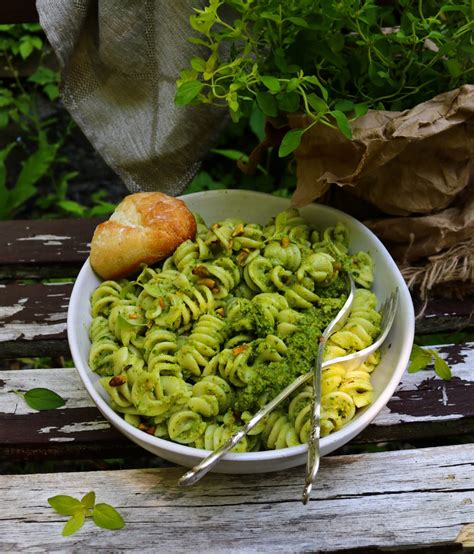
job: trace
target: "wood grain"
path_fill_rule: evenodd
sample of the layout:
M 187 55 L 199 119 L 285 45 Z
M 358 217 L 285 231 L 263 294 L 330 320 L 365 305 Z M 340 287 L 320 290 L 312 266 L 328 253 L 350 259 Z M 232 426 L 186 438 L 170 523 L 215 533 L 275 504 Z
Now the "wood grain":
M 103 448 L 107 449 L 108 456 L 136 456 L 141 450 L 135 447 L 104 420 L 88 395 L 74 368 L 6 371 L 0 372 L 0 459 L 30 459 L 61 456 L 69 459 L 77 456 L 104 457 Z M 474 432 L 474 378 L 474 342 L 462 346 L 458 345 L 439 346 L 440 353 L 452 365 L 453 377 L 450 381 L 442 381 L 431 371 L 425 371 L 414 374 L 405 374 L 393 397 L 368 428 L 355 439 L 352 443 L 363 443 L 398 440 L 407 441 L 424 438 L 461 436 Z M 23 392 L 35 387 L 44 387 L 55 391 L 68 401 L 62 409 L 45 412 L 35 412 L 14 391 Z
M 5 279 L 22 278 L 63 277 L 72 277 L 76 275 L 87 257 L 89 252 L 89 245 L 95 226 L 105 218 L 91 218 L 93 219 L 37 220 L 20 220 L 0 222 L 0 278 Z
M 54 552 L 67 550 L 113 552 L 130 550 L 148 552 L 293 552 L 298 551 L 337 552 L 356 547 L 365 552 L 375 548 L 397 550 L 445 547 L 470 540 L 469 526 L 474 520 L 474 444 L 446 447 L 324 458 L 311 501 L 306 507 L 300 501 L 304 472 L 302 468 L 274 474 L 236 476 L 226 475 L 210 475 L 191 489 L 179 489 L 176 483 L 183 470 L 179 468 L 7 476 L 0 476 L 0 495 L 2 499 L 2 516 L 0 520 L 0 551 Z M 47 505 L 47 498 L 61 493 L 79 497 L 94 489 L 98 501 L 113 504 L 125 518 L 126 528 L 113 532 L 98 529 L 88 520 L 81 531 L 69 538 L 62 538 L 60 534 L 66 518 L 58 515 Z

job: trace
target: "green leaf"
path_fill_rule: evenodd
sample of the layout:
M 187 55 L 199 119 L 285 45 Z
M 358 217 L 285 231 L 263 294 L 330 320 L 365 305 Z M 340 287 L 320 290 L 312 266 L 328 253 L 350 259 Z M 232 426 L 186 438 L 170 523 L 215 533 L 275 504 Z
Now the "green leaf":
M 85 516 L 84 509 L 75 513 L 66 523 L 61 533 L 63 537 L 69 536 L 75 533 L 80 530 L 83 525 L 85 521 Z
M 175 97 L 175 101 L 176 105 L 181 106 L 187 105 L 193 101 L 202 89 L 204 85 L 202 82 L 196 80 L 192 81 L 188 81 L 183 83 L 178 87 L 177 92 Z
M 300 83 L 299 79 L 295 78 L 291 78 L 288 83 L 286 88 L 287 92 L 291 92 L 294 91 L 298 87 Z
M 250 116 L 249 122 L 250 128 L 254 134 L 260 142 L 264 140 L 265 136 L 265 116 L 263 112 L 255 105 Z
M 338 110 L 331 111 L 331 113 L 335 119 L 338 127 L 341 132 L 344 136 L 350 140 L 352 140 L 352 132 L 349 121 L 346 116 L 343 112 Z
M 305 19 L 304 19 L 300 17 L 290 17 L 286 19 L 291 22 L 295 25 L 306 28 L 310 27 L 309 26 Z
M 355 118 L 357 118 L 361 117 L 367 113 L 368 111 L 368 106 L 365 104 L 356 104 L 354 107 L 354 114 Z
M 98 527 L 114 530 L 123 528 L 126 525 L 121 515 L 113 507 L 105 503 L 101 503 L 96 505 L 94 509 L 92 514 L 93 520 Z
M 426 368 L 430 364 L 432 360 L 432 356 L 430 352 L 425 350 L 419 346 L 414 343 L 412 349 L 410 356 L 410 364 L 408 368 L 408 373 L 415 373 Z
M 34 47 L 32 43 L 28 41 L 24 41 L 20 43 L 19 47 L 19 51 L 22 58 L 25 59 L 29 57 L 32 52 Z
M 65 405 L 65 400 L 58 394 L 46 388 L 34 388 L 24 393 L 24 399 L 29 406 L 34 409 L 40 411 L 55 409 Z
M 50 100 L 52 101 L 56 100 L 59 96 L 59 89 L 57 85 L 55 84 L 50 83 L 50 84 L 45 85 L 43 90 Z
M 277 105 L 275 97 L 271 94 L 267 92 L 256 92 L 256 98 L 258 106 L 262 111 L 266 115 L 272 117 L 277 117 L 278 113 Z
M 195 57 L 191 59 L 191 67 L 197 71 L 202 72 L 206 70 L 206 62 L 203 58 L 197 57 Z
M 338 100 L 335 105 L 335 110 L 341 111 L 344 112 L 349 112 L 354 110 L 354 104 L 353 102 L 349 100 L 344 99 L 342 100 Z
M 83 496 L 83 497 L 80 501 L 84 508 L 88 509 L 92 509 L 94 507 L 95 503 L 96 495 L 94 491 L 90 491 L 90 492 Z
M 300 106 L 300 95 L 295 92 L 286 93 L 282 93 L 277 96 L 278 107 L 280 111 L 286 112 L 293 113 L 299 110 Z
M 451 77 L 456 78 L 460 76 L 463 72 L 462 66 L 461 65 L 458 60 L 454 59 L 450 59 L 452 60 L 446 60 L 444 63 Z
M 9 119 L 8 112 L 5 110 L 0 110 L 0 129 L 1 129 L 7 126 Z
M 314 93 L 310 93 L 307 97 L 308 102 L 310 105 L 316 112 L 321 113 L 326 113 L 328 110 L 328 106 L 326 102 L 321 98 Z
M 302 136 L 306 129 L 292 129 L 285 134 L 279 148 L 279 157 L 284 157 L 288 155 L 297 149 L 300 144 Z
M 281 17 L 277 14 L 267 11 L 263 11 L 260 15 L 261 18 L 271 20 L 279 24 L 281 23 Z
M 452 376 L 451 370 L 449 366 L 445 360 L 441 358 L 439 354 L 434 350 L 430 350 L 435 359 L 434 365 L 435 371 L 438 376 L 444 380 L 450 380 Z
M 277 78 L 270 76 L 261 76 L 261 78 L 260 78 L 262 82 L 270 91 L 275 93 L 279 92 L 281 88 L 279 80 Z
M 229 159 L 237 161 L 243 159 L 244 161 L 248 160 L 248 156 L 244 153 L 240 151 L 231 149 L 211 149 L 210 152 L 214 153 L 219 154 Z
M 71 516 L 77 512 L 83 510 L 83 506 L 79 500 L 70 496 L 66 495 L 57 495 L 52 497 L 48 498 L 48 502 L 53 509 L 58 513 L 62 515 Z
M 61 200 L 57 202 L 57 206 L 63 210 L 67 213 L 79 217 L 84 217 L 87 208 L 78 203 L 74 201 L 68 200 Z

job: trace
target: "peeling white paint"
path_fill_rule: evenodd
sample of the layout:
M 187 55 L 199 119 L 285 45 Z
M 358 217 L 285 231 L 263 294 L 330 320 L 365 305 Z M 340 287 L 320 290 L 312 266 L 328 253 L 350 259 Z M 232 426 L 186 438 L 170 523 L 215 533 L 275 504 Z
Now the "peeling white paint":
M 48 241 L 44 243 L 45 246 L 54 245 L 62 245 L 62 243 L 58 241 L 54 241 L 50 240 L 52 241 Z
M 106 429 L 110 428 L 110 424 L 106 421 L 91 421 L 87 422 L 75 423 L 70 425 L 66 425 L 60 428 L 59 431 L 65 433 L 74 433 L 88 431 L 94 431 Z
M 52 431 L 66 434 L 77 433 L 87 431 L 95 431 L 99 430 L 108 429 L 111 425 L 106 421 L 87 421 L 85 422 L 80 422 L 60 427 L 53 426 L 41 428 L 37 433 L 46 434 L 50 434 Z M 66 438 L 66 440 L 73 440 L 75 439 Z M 49 439 L 52 440 L 59 440 L 57 439 Z
M 442 389 L 442 400 L 441 400 L 444 406 L 447 406 L 448 404 L 448 398 L 445 384 L 443 384 Z
M 12 306 L 0 306 L 0 319 L 5 319 L 10 317 L 23 310 L 25 306 L 21 306 L 20 304 L 16 304 Z
M 27 302 L 29 300 L 28 296 L 27 298 L 23 298 L 19 300 L 18 301 L 19 304 L 23 304 Z
M 70 236 L 66 236 L 50 235 L 47 234 L 43 235 L 35 235 L 31 237 L 18 238 L 17 241 L 48 241 L 53 240 L 57 241 L 66 240 L 70 240 L 71 238 Z
M 22 338 L 25 340 L 33 340 L 33 339 L 56 334 L 66 331 L 67 326 L 66 322 L 54 324 L 43 323 L 45 324 L 31 323 L 26 324 L 21 322 L 13 322 L 8 324 L 8 326 L 0 329 L 0 341 L 8 341 L 15 340 Z
M 73 437 L 53 437 L 49 439 L 49 442 L 71 442 L 75 441 L 75 438 Z
M 64 312 L 60 312 L 58 313 L 50 314 L 49 316 L 44 319 L 47 321 L 59 321 L 64 320 L 67 318 L 67 314 Z

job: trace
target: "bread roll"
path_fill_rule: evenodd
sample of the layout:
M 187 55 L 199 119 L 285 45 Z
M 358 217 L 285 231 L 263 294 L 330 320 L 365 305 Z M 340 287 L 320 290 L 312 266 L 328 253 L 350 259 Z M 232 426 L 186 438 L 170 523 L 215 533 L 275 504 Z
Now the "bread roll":
M 129 194 L 117 207 L 109 220 L 97 226 L 91 244 L 90 260 L 92 267 L 98 275 L 104 279 L 118 279 L 131 275 L 139 269 L 141 264 L 153 264 L 169 256 L 184 240 L 196 238 L 196 223 L 194 217 L 183 201 L 159 192 Z

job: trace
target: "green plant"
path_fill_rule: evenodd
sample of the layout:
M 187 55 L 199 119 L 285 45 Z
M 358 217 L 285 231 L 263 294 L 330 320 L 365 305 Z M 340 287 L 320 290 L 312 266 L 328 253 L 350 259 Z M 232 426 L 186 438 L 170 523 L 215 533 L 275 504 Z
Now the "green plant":
M 446 361 L 441 358 L 438 352 L 434 349 L 422 348 L 416 344 L 414 344 L 410 356 L 410 364 L 408 368 L 408 373 L 414 373 L 426 369 L 429 365 L 434 364 L 434 369 L 437 375 L 444 380 L 450 380 L 452 376 L 450 368 Z
M 56 105 L 59 95 L 59 72 L 44 64 L 46 50 L 43 32 L 38 24 L 0 25 L 0 54 L 6 70 L 0 80 L 0 131 L 7 139 L 0 148 L 0 219 L 13 218 L 30 201 L 36 200 L 32 212 L 35 217 L 64 215 L 78 217 L 109 214 L 115 207 L 104 201 L 102 192 L 93 198 L 94 205 L 92 209 L 67 199 L 67 193 L 71 182 L 78 174 L 67 167 L 69 162 L 61 150 L 73 126 L 71 118 L 64 124 L 60 119 L 60 111 Z M 39 183 L 47 183 L 47 193 L 39 192 Z
M 337 128 L 347 137 L 351 139 L 351 121 L 372 109 L 400 110 L 411 107 L 440 93 L 470 82 L 474 75 L 473 56 L 474 5 L 465 2 L 428 0 L 422 1 L 400 0 L 380 3 L 373 0 L 329 0 L 325 2 L 302 0 L 210 0 L 208 4 L 190 17 L 190 26 L 199 34 L 188 41 L 207 48 L 208 56 L 191 58 L 190 67 L 181 72 L 175 100 L 177 104 L 210 103 L 228 107 L 234 122 L 250 113 L 255 103 L 266 116 L 274 118 L 287 113 L 304 112 L 311 122 L 303 129 L 293 129 L 287 132 L 280 145 L 279 156 L 287 156 L 299 146 L 303 133 L 318 122 Z
M 255 104 L 249 117 L 244 115 L 238 122 L 231 122 L 220 135 L 216 148 L 211 149 L 208 155 L 203 161 L 201 169 L 187 187 L 185 193 L 230 188 L 245 189 L 268 193 L 289 198 L 296 187 L 296 177 L 292 165 L 286 163 L 277 156 L 277 152 L 270 148 L 265 152 L 261 165 L 256 166 L 256 174 L 242 173 L 235 162 L 247 164 L 250 158 L 244 151 L 251 145 L 256 145 L 264 139 L 265 116 Z
M 94 491 L 90 491 L 80 500 L 67 495 L 57 495 L 48 499 L 48 502 L 55 511 L 61 515 L 70 516 L 63 529 L 62 536 L 69 536 L 80 530 L 84 523 L 86 517 L 91 517 L 96 525 L 101 528 L 112 530 L 117 530 L 124 527 L 125 523 L 121 515 L 111 505 L 104 503 L 96 504 L 96 495 Z

